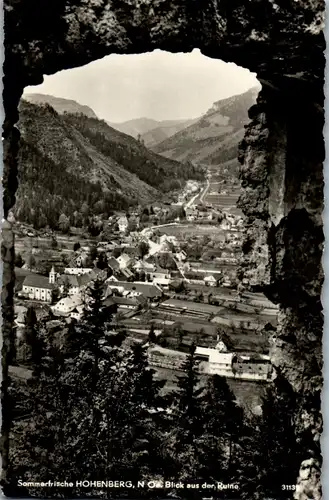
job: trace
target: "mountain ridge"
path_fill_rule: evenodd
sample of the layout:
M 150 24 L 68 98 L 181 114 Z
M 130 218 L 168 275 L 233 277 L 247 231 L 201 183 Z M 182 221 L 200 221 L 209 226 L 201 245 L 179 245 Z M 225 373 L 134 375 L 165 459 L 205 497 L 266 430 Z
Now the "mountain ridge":
M 35 93 L 27 93 L 22 95 L 23 100 L 27 101 L 33 104 L 48 104 L 52 106 L 59 114 L 70 113 L 80 113 L 84 114 L 89 117 L 94 118 L 98 118 L 96 114 L 93 109 L 86 105 L 81 104 L 76 101 L 71 99 L 61 98 L 47 94 Z
M 244 135 L 244 125 L 249 122 L 248 110 L 255 102 L 259 91 L 259 87 L 253 87 L 247 91 L 215 102 L 209 110 L 197 121 L 163 141 L 151 147 L 153 151 L 166 157 L 180 161 L 191 161 L 195 163 L 206 165 L 215 165 L 235 159 L 238 155 L 238 145 Z

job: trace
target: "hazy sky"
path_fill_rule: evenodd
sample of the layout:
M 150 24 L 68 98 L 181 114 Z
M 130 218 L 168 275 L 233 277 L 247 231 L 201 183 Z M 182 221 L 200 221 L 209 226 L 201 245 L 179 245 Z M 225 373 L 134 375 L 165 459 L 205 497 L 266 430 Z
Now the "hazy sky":
M 174 54 L 157 50 L 153 52 L 139 55 L 111 55 L 82 67 L 63 71 L 51 76 L 45 76 L 43 84 L 26 88 L 25 93 L 41 93 L 75 100 L 92 108 L 99 117 L 114 122 L 120 122 L 134 118 L 147 117 L 157 120 L 195 118 L 207 111 L 215 101 L 243 92 L 258 84 L 254 73 L 233 64 L 229 64 L 203 56 L 198 49 L 189 54 Z

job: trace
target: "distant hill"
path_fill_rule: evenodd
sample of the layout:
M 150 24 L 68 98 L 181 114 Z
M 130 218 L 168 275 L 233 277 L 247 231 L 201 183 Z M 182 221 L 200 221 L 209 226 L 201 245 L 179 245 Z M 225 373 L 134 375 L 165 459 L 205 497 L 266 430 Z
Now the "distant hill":
M 129 135 L 137 139 L 138 135 L 143 135 L 159 125 L 158 121 L 148 118 L 143 117 L 141 118 L 133 119 L 123 122 L 119 123 L 111 122 L 107 122 L 109 126 L 119 131 Z
M 37 105 L 22 100 L 20 104 L 20 119 L 21 145 L 19 155 L 19 188 L 17 193 L 16 214 L 19 220 L 39 226 L 49 225 L 55 229 L 59 216 L 64 213 L 74 225 L 74 218 L 80 219 L 86 214 L 109 213 L 114 209 L 125 209 L 137 203 L 146 203 L 163 198 L 164 194 L 180 188 L 187 178 L 202 178 L 203 174 L 190 164 L 182 164 L 176 161 L 162 157 L 149 150 L 141 143 L 131 137 L 108 126 L 105 121 L 87 117 L 85 114 L 59 114 L 48 104 Z
M 147 118 L 139 118 L 120 123 L 107 122 L 109 125 L 117 130 L 132 136 L 137 139 L 139 137 L 143 140 L 146 146 L 150 147 L 160 142 L 173 135 L 179 131 L 193 123 L 195 120 L 189 119 L 191 120 L 168 120 L 158 121 Z
M 244 126 L 248 121 L 248 109 L 255 103 L 259 89 L 255 87 L 240 95 L 235 96 L 215 102 L 210 110 L 197 121 L 170 137 L 152 147 L 153 151 L 164 156 L 180 161 L 192 161 L 199 164 L 210 165 L 216 165 L 233 160 L 237 163 L 237 155 L 238 145 L 244 135 Z
M 68 113 L 81 113 L 85 115 L 90 118 L 97 118 L 97 116 L 93 110 L 89 107 L 81 104 L 73 100 L 56 97 L 50 95 L 44 94 L 32 93 L 34 94 L 24 94 L 23 99 L 34 104 L 44 104 L 46 103 L 53 107 L 59 114 Z
M 144 142 L 147 147 L 151 148 L 170 137 L 174 135 L 181 130 L 186 128 L 198 120 L 199 119 L 192 119 L 185 121 L 168 121 L 158 122 L 162 124 L 158 126 L 143 134 L 142 134 L 141 138 Z

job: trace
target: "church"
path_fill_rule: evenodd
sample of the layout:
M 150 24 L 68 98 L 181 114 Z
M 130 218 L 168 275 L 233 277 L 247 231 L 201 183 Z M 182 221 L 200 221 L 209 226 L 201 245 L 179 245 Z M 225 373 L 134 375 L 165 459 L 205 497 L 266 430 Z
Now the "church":
M 51 302 L 52 298 L 52 291 L 55 285 L 56 277 L 56 272 L 53 266 L 49 274 L 49 278 L 38 274 L 32 274 L 25 277 L 22 288 L 22 294 L 26 296 L 32 300 L 38 300 L 44 302 Z

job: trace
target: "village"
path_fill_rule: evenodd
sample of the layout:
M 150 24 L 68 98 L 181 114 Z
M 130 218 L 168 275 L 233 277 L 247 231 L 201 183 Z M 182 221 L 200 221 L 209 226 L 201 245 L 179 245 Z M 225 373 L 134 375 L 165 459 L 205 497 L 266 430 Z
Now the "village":
M 237 274 L 244 228 L 242 215 L 235 208 L 235 192 L 220 191 L 220 184 L 209 170 L 204 184 L 189 180 L 175 203 L 140 207 L 127 213 L 118 212 L 109 218 L 106 229 L 98 238 L 87 240 L 75 235 L 60 245 L 62 260 L 55 256 L 62 237 L 58 235 L 54 246 L 54 237 L 36 236 L 32 229 L 20 228 L 20 234 L 29 232 L 22 240 L 31 242 L 28 248 L 31 258 L 21 267 L 16 267 L 15 307 L 16 349 L 16 374 L 26 360 L 26 350 L 24 344 L 24 332 L 27 309 L 32 305 L 38 319 L 46 317 L 51 331 L 62 328 L 62 322 L 79 321 L 83 315 L 87 290 L 94 280 L 101 279 L 103 283 L 103 307 L 112 319 L 113 329 L 125 329 L 129 342 L 140 342 L 148 345 L 149 364 L 156 370 L 158 378 L 165 378 L 167 391 L 174 387 L 175 373 L 179 372 L 193 342 L 196 346 L 196 356 L 199 360 L 199 371 L 203 374 L 218 374 L 232 381 L 249 382 L 265 384 L 273 379 L 274 373 L 268 353 L 268 332 L 276 327 L 277 307 L 261 294 L 248 292 L 237 280 Z M 52 255 L 45 269 L 38 270 L 38 257 Z M 16 246 L 20 249 L 21 241 L 19 237 Z

